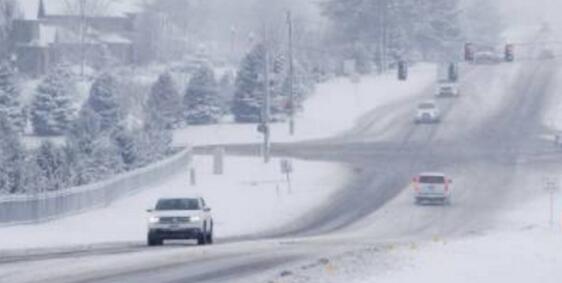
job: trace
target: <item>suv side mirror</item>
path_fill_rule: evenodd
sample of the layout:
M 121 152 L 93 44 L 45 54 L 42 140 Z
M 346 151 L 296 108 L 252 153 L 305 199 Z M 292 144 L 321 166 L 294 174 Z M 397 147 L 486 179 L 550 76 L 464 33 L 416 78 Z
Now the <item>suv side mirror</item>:
M 211 210 L 211 208 L 210 207 L 206 207 L 202 210 L 205 212 L 210 212 Z

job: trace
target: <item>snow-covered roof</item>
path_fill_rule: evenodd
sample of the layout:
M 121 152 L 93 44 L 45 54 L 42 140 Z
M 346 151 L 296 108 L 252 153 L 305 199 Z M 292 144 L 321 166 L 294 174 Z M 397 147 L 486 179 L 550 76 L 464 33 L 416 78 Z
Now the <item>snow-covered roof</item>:
M 64 0 L 44 0 L 45 13 L 48 15 L 75 15 L 79 14 L 79 9 L 77 9 L 79 1 L 85 1 L 87 13 L 93 16 L 109 16 L 122 17 L 129 13 L 139 12 L 142 8 L 143 0 Z M 30 20 L 37 19 L 40 0 L 20 0 L 20 2 L 25 18 Z
M 131 44 L 132 42 L 131 40 L 124 37 L 120 35 L 113 33 L 111 34 L 100 34 L 98 37 L 98 39 L 102 42 L 106 43 L 123 44 Z
M 43 46 L 45 47 L 52 43 L 56 40 L 57 34 L 57 28 L 52 26 L 49 26 L 41 24 L 40 26 L 39 24 L 39 34 L 38 38 L 36 42 L 33 42 L 34 45 Z
M 70 29 L 58 26 L 54 26 L 46 24 L 39 24 L 39 34 L 37 39 L 30 43 L 30 45 L 47 47 L 50 44 L 56 43 L 65 44 L 74 44 L 80 42 L 80 37 L 76 32 Z M 130 40 L 115 34 L 103 34 L 94 29 L 90 28 L 87 31 L 87 35 L 84 39 L 85 43 L 96 44 L 101 42 L 106 43 L 131 43 Z

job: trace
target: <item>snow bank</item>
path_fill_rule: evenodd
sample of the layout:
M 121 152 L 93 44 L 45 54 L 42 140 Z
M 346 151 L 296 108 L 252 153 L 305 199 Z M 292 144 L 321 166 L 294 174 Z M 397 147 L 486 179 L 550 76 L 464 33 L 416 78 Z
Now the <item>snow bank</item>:
M 404 82 L 398 81 L 393 72 L 380 76 L 371 76 L 363 77 L 359 83 L 353 83 L 347 78 L 341 78 L 318 85 L 314 94 L 304 102 L 304 112 L 299 114 L 296 120 L 296 135 L 290 137 L 288 123 L 273 124 L 271 130 L 273 142 L 291 142 L 332 137 L 351 129 L 360 117 L 376 108 L 399 100 L 409 96 L 417 94 L 422 90 L 430 86 L 435 82 L 436 70 L 435 65 L 421 64 L 411 69 L 409 81 Z M 253 143 L 261 142 L 263 136 L 257 132 L 257 124 L 222 124 L 210 126 L 192 126 L 175 132 L 174 141 L 176 145 L 194 145 Z
M 136 195 L 118 201 L 105 208 L 46 223 L 34 225 L 24 225 L 0 228 L 3 241 L 0 242 L 0 250 L 54 247 L 122 242 L 144 242 L 146 235 L 146 209 L 153 206 L 158 197 L 191 194 L 203 195 L 213 210 L 216 236 L 220 238 L 243 235 L 260 232 L 279 227 L 295 221 L 324 202 L 342 186 L 350 171 L 345 167 L 335 164 L 298 161 L 294 162 L 295 173 L 292 177 L 292 191 L 288 189 L 286 181 L 280 170 L 279 160 L 274 160 L 266 166 L 259 158 L 228 157 L 225 161 L 225 176 L 213 176 L 211 157 L 197 156 L 193 160 L 197 173 L 198 184 L 194 187 L 190 186 L 187 169 L 164 180 L 150 189 Z
M 549 221 L 550 195 L 543 187 L 545 177 L 560 176 L 560 168 L 554 167 L 526 170 L 514 172 L 514 183 L 517 187 L 505 202 L 498 202 L 499 213 L 491 215 L 486 221 L 495 223 L 487 228 L 477 229 L 461 237 L 455 236 L 449 237 L 437 234 L 427 239 L 421 234 L 403 238 L 393 238 L 389 240 L 377 240 L 377 233 L 364 233 L 351 238 L 356 245 L 345 252 L 326 256 L 295 267 L 286 267 L 291 275 L 280 278 L 281 271 L 277 270 L 267 278 L 276 282 L 293 283 L 336 283 L 340 282 L 361 283 L 396 283 L 400 282 L 439 283 L 503 282 L 516 283 L 539 282 L 552 283 L 559 282 L 562 277 L 562 214 L 562 193 L 558 192 L 554 196 L 554 221 L 552 226 Z M 383 229 L 390 229 L 388 225 L 401 225 L 396 215 L 387 215 L 390 224 L 373 223 Z M 401 208 L 402 214 L 408 214 L 407 209 Z M 454 204 L 442 218 L 446 218 Z M 467 225 L 471 220 L 466 219 Z
M 500 233 L 470 238 L 449 243 L 445 241 L 438 241 L 423 247 L 418 250 L 399 251 L 405 259 L 406 266 L 401 271 L 382 276 L 375 276 L 368 280 L 358 282 L 403 282 L 459 282 L 503 282 L 518 283 L 537 282 L 552 283 L 559 282 L 562 277 L 562 256 L 559 252 L 562 248 L 562 236 L 559 231 L 555 232 L 543 229 L 522 230 L 515 233 Z

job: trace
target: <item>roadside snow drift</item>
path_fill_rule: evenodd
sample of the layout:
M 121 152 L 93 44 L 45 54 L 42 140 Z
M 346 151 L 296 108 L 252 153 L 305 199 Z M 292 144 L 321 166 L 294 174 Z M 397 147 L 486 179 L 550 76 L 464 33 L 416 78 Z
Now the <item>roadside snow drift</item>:
M 344 181 L 350 173 L 345 167 L 339 165 L 315 162 L 294 161 L 295 172 L 292 177 L 292 186 L 289 190 L 285 177 L 280 171 L 280 160 L 272 160 L 270 164 L 264 165 L 262 159 L 256 158 L 226 157 L 225 162 L 225 175 L 221 176 L 212 175 L 212 161 L 210 157 L 195 157 L 194 162 L 197 174 L 197 186 L 189 186 L 189 174 L 187 168 L 185 172 L 171 177 L 160 185 L 131 197 L 116 202 L 108 207 L 44 224 L 14 226 L 0 228 L 0 234 L 3 239 L 0 243 L 0 250 L 73 246 L 117 242 L 144 242 L 146 237 L 146 209 L 153 207 L 159 197 L 202 195 L 212 208 L 215 222 L 215 237 L 220 238 L 245 235 L 266 231 L 296 221 L 306 213 L 326 201 L 338 189 L 343 186 Z

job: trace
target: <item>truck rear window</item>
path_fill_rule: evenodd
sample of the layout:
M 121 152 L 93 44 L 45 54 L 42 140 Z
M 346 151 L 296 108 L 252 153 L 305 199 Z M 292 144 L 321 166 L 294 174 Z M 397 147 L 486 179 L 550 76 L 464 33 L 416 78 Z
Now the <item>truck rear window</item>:
M 419 104 L 418 108 L 421 109 L 434 109 L 435 107 L 436 106 L 432 103 L 421 103 L 423 104 Z
M 441 184 L 445 183 L 445 178 L 442 176 L 420 176 L 419 181 L 420 183 L 437 184 Z

